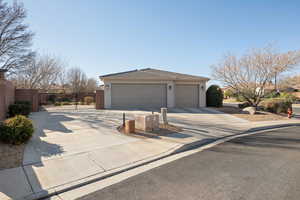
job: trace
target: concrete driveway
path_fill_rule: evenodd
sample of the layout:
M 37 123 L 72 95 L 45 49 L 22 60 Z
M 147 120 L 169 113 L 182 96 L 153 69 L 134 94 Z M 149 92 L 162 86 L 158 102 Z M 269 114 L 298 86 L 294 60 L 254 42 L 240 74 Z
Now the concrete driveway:
M 249 121 L 235 117 L 231 115 L 220 112 L 210 108 L 169 108 L 168 111 L 168 121 L 172 124 L 177 125 L 184 128 L 184 132 L 192 135 L 196 137 L 204 138 L 211 137 L 220 137 L 233 134 L 238 133 L 252 127 L 252 125 Z M 114 113 L 121 117 L 122 113 L 126 113 L 126 118 L 133 119 L 135 115 L 144 114 L 149 114 L 153 112 L 159 115 L 160 111 L 159 109 L 128 109 L 127 110 L 117 109 L 107 110 L 107 113 Z
M 139 139 L 130 137 L 121 134 L 115 129 L 120 123 L 122 117 L 114 114 L 108 115 L 103 112 L 95 112 L 95 109 L 88 107 L 82 107 L 78 110 L 76 110 L 72 107 L 55 107 L 53 108 L 48 108 L 44 111 L 33 114 L 31 117 L 34 122 L 36 130 L 33 138 L 26 147 L 24 157 L 23 164 L 25 165 L 37 163 L 48 159 L 85 152 L 97 148 L 104 148 L 110 146 L 133 142 Z
M 69 155 L 87 152 L 93 149 L 100 148 L 104 148 L 120 144 L 134 142 L 140 139 L 123 135 L 119 133 L 116 129 L 122 122 L 124 112 L 126 115 L 126 119 L 133 119 L 137 115 L 150 114 L 152 111 L 159 112 L 159 110 L 150 109 L 148 110 L 96 110 L 91 106 L 79 106 L 79 110 L 75 110 L 73 106 L 65 106 L 61 107 L 50 107 L 41 112 L 34 113 L 31 117 L 34 122 L 36 129 L 33 139 L 29 143 L 26 148 L 24 156 L 23 164 L 26 165 L 42 162 L 41 161 Z M 175 108 L 169 110 L 168 118 L 171 124 L 175 124 L 184 128 L 185 133 L 190 134 L 195 137 L 201 138 L 214 137 L 219 137 L 235 133 L 241 131 L 249 125 L 247 121 L 222 113 L 207 108 L 197 109 L 187 108 L 183 109 Z

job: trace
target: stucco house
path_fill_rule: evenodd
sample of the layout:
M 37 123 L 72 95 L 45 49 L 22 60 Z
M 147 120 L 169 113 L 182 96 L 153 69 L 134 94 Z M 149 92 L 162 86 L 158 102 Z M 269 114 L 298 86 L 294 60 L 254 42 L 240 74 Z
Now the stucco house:
M 149 68 L 144 69 L 135 70 L 111 74 L 100 76 L 100 78 L 104 83 L 104 108 L 157 108 L 166 107 L 170 108 L 175 107 L 206 107 L 206 84 L 209 78 L 172 72 Z

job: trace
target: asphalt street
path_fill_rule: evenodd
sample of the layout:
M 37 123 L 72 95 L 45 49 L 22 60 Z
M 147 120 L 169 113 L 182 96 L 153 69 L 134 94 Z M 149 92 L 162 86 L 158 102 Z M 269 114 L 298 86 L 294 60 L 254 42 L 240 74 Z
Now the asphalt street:
M 92 200 L 96 199 L 115 200 L 152 200 L 156 199 L 163 200 L 214 200 L 218 199 L 225 200 L 282 200 L 286 199 L 291 200 L 300 200 L 300 127 L 286 128 L 236 139 L 181 159 L 175 161 L 153 169 L 125 180 L 119 183 L 81 197 L 80 200 Z

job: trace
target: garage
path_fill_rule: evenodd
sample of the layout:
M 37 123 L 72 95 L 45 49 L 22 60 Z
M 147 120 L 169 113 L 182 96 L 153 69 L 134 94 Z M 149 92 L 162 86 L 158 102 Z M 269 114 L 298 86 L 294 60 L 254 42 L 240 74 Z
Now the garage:
M 199 85 L 191 85 L 181 84 L 183 85 L 177 84 L 175 88 L 175 101 L 176 107 L 189 107 L 194 108 L 199 107 Z
M 121 108 L 132 108 L 136 109 L 143 108 L 158 108 L 165 107 L 169 108 L 180 107 L 189 107 L 193 108 L 206 106 L 206 84 L 209 78 L 204 77 L 173 72 L 150 68 L 146 68 L 144 69 L 139 69 L 128 71 L 109 74 L 100 76 L 100 80 L 103 82 L 104 98 L 104 108 L 111 108 L 116 109 Z
M 167 106 L 167 93 L 166 84 L 126 84 L 122 83 L 122 84 L 115 83 L 111 85 L 111 104 L 112 108 L 122 107 L 129 108 L 159 108 Z

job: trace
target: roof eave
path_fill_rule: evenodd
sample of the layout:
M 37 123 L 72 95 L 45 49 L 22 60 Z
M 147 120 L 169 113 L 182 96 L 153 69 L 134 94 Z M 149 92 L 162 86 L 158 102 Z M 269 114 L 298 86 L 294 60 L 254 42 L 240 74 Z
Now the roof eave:
M 153 79 L 143 79 L 127 78 L 122 78 L 110 77 L 106 77 L 100 76 L 99 78 L 103 81 L 182 81 L 186 82 L 199 81 L 206 81 L 206 82 L 210 80 L 209 78 L 205 78 L 189 79 L 177 79 L 169 78 Z

